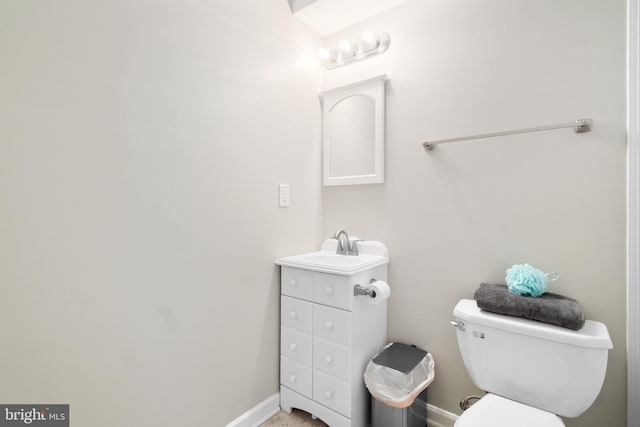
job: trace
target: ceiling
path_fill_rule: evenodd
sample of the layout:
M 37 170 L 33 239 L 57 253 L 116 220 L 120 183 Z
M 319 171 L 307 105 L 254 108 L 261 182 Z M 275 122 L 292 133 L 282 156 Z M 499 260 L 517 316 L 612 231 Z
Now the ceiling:
M 287 0 L 291 9 L 293 14 L 301 20 L 317 33 L 323 36 L 328 35 L 354 24 L 409 0 Z

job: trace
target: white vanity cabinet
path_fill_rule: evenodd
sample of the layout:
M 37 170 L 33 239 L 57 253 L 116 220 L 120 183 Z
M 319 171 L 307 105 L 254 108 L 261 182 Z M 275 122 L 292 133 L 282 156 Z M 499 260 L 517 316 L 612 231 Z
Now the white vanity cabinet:
M 280 408 L 289 412 L 294 408 L 301 409 L 321 419 L 331 427 L 367 427 L 370 422 L 370 396 L 364 384 L 363 373 L 369 361 L 386 343 L 387 300 L 376 303 L 366 295 L 354 295 L 355 285 L 367 286 L 373 279 L 387 281 L 387 258 L 367 267 L 353 267 L 348 271 L 333 271 L 328 273 L 321 268 L 288 262 L 295 256 L 278 260 L 281 267 L 281 309 Z

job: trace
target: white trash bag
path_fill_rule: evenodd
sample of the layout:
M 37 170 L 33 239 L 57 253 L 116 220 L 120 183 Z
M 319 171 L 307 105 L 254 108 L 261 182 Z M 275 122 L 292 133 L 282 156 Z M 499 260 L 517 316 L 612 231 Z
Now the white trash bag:
M 415 399 L 433 380 L 435 376 L 434 363 L 432 355 L 427 352 L 426 354 L 410 372 L 404 373 L 393 368 L 379 365 L 372 360 L 368 364 L 364 373 L 364 380 L 367 388 L 373 397 L 389 406 L 400 408 L 405 408 L 411 405 Z M 393 344 L 393 342 L 383 348 L 381 353 L 387 348 Z

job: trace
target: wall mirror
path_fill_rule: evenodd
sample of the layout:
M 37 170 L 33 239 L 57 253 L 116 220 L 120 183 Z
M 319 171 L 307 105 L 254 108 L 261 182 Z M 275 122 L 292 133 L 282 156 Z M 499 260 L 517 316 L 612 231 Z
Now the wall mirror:
M 324 186 L 384 183 L 385 92 L 386 74 L 370 79 L 322 92 L 320 96 L 322 107 L 323 172 L 323 182 Z

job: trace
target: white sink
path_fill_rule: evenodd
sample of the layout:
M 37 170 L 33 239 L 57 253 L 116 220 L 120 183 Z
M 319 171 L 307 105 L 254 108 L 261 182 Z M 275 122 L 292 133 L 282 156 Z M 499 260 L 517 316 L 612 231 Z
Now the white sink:
M 370 241 L 358 242 L 359 256 L 336 254 L 337 241 L 333 239 L 327 239 L 323 245 L 320 251 L 312 252 L 281 258 L 276 261 L 278 265 L 322 272 L 349 276 L 353 274 L 369 268 L 388 263 L 388 253 L 386 247 L 378 242 Z

